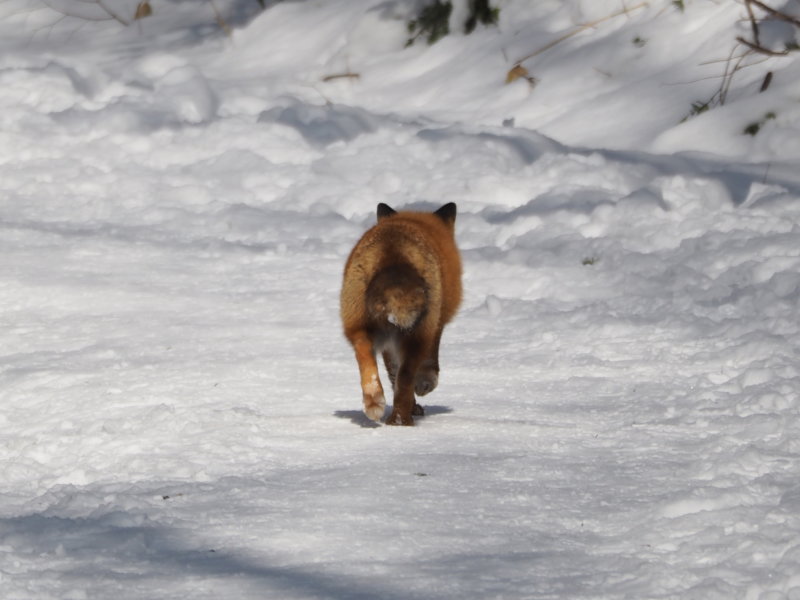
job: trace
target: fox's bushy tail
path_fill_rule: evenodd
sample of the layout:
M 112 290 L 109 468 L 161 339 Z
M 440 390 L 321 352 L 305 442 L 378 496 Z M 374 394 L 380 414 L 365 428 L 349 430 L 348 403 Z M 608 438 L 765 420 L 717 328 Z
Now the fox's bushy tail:
M 427 287 L 424 280 L 410 264 L 396 264 L 380 269 L 371 281 L 366 292 L 366 301 L 367 309 L 373 321 L 382 325 L 389 324 L 403 330 L 412 330 L 425 314 L 428 308 L 428 298 Z

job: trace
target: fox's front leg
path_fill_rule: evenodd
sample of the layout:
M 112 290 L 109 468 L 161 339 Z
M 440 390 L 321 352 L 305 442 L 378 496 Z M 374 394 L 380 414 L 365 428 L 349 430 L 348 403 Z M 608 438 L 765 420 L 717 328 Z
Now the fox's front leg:
M 359 368 L 363 398 L 364 412 L 368 418 L 374 421 L 379 421 L 383 416 L 386 403 L 382 386 L 379 378 L 373 343 L 365 331 L 359 331 L 349 337 L 354 349 Z

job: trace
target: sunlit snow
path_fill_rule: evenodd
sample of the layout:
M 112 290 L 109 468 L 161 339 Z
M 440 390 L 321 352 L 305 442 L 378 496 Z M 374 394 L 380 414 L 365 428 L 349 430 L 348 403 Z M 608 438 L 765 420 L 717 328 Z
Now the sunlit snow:
M 657 1 L 604 21 L 623 7 L 621 0 L 498 1 L 499 24 L 405 48 L 414 2 L 377 0 L 271 2 L 263 12 L 255 0 L 151 1 L 153 15 L 129 25 L 64 16 L 61 11 L 99 9 L 91 3 L 6 0 L 0 6 L 0 593 L 6 600 L 156 599 L 607 599 L 798 600 L 800 590 L 800 55 L 753 58 L 734 74 L 724 106 L 692 110 L 717 92 L 736 38 L 750 32 L 743 4 L 732 0 Z M 374 219 L 377 203 L 431 210 L 451 201 L 458 203 L 456 233 L 463 253 L 465 298 L 460 313 L 442 336 L 440 383 L 414 428 L 381 426 L 363 415 L 358 368 L 339 326 L 339 283 L 348 250 Z M 523 62 L 529 77 L 505 83 L 513 63 L 592 21 L 599 21 Z M 766 26 L 764 43 L 778 49 L 798 28 Z M 137 2 L 106 4 L 131 15 Z M 768 71 L 773 83 L 758 93 Z

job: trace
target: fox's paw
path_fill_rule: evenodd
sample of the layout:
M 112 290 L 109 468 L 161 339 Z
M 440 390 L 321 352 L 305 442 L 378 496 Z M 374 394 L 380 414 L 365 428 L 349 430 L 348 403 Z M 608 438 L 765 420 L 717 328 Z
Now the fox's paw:
M 370 419 L 374 421 L 380 421 L 384 414 L 386 402 L 382 392 L 377 392 L 377 393 L 370 395 L 365 394 L 363 398 L 365 415 Z
M 415 394 L 418 396 L 423 396 L 433 391 L 438 386 L 438 373 L 432 368 L 428 368 L 426 369 L 421 369 L 417 374 L 415 378 Z
M 410 415 L 404 418 L 398 412 L 393 410 L 389 417 L 388 417 L 386 421 L 386 425 L 391 425 L 414 426 L 414 421 Z
M 412 415 L 415 416 L 424 416 L 425 412 L 423 406 L 420 405 L 416 403 L 415 404 L 412 410 Z

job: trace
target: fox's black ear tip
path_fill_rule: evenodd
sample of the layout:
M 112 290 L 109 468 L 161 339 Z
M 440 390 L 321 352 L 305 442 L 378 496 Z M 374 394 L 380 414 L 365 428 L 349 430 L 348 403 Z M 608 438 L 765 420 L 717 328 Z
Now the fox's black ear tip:
M 379 203 L 377 207 L 377 215 L 378 219 L 380 219 L 396 214 L 396 211 L 386 204 L 384 203 Z
M 456 216 L 457 212 L 457 206 L 455 202 L 451 202 L 444 205 L 434 213 L 446 222 L 455 221 Z

